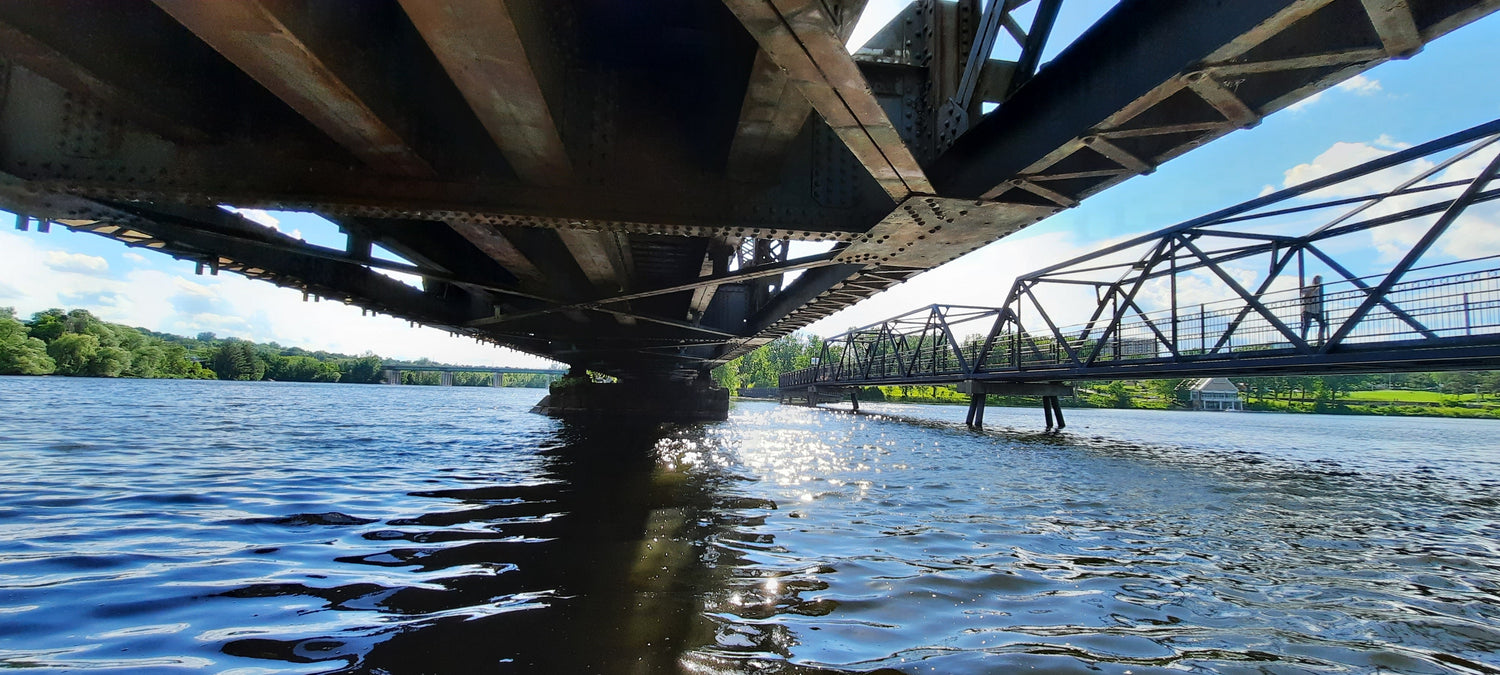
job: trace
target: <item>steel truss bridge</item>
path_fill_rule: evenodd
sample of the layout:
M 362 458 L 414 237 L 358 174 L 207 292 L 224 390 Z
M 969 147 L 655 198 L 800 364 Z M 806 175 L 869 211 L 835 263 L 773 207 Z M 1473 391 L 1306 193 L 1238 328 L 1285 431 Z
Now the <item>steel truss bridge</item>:
M 855 54 L 844 48 L 865 0 L 370 0 L 351 4 L 289 0 L 4 0 L 0 2 L 0 205 L 28 223 L 57 224 L 243 275 L 621 377 L 693 379 L 731 358 L 1040 220 L 1388 59 L 1403 58 L 1500 6 L 1500 0 L 1122 0 L 1053 59 L 1041 62 L 1061 0 L 916 0 Z M 313 211 L 348 234 L 345 248 L 314 247 L 221 207 Z M 792 240 L 832 245 L 824 254 L 789 257 Z M 1103 355 L 1066 343 L 1067 362 L 1097 363 Z M 381 270 L 418 275 L 419 289 L 390 279 Z M 371 254 L 377 244 L 408 261 L 390 263 Z
M 1058 390 L 1036 384 L 1083 380 L 1200 376 L 1356 373 L 1500 368 L 1500 119 L 1018 277 L 999 307 L 934 305 L 824 340 L 818 365 L 781 376 L 782 396 L 799 395 L 817 403 L 817 395 L 867 385 L 965 383 L 967 390 L 1057 396 Z

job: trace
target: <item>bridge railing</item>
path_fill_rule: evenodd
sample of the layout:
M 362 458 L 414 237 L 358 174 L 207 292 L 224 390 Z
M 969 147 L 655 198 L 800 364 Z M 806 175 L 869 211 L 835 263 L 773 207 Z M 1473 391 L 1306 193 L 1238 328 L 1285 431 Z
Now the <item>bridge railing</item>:
M 1018 278 L 1000 307 L 931 306 L 825 340 L 818 367 L 785 375 L 783 385 L 938 382 L 1018 374 L 1055 373 L 1075 380 L 1144 371 L 1142 364 L 1192 365 L 1292 357 L 1303 370 L 1383 349 L 1436 348 L 1487 340 L 1500 349 L 1500 255 L 1452 260 L 1491 236 L 1500 208 L 1500 188 L 1490 187 L 1500 173 L 1500 138 L 1488 124 L 1385 156 L 1376 160 L 1162 230 L 1128 240 Z
M 1163 309 L 1118 323 L 1109 339 L 1099 342 L 1097 327 L 1085 322 L 1058 328 L 1062 341 L 1051 330 L 1027 331 L 1008 315 L 1001 320 L 992 341 L 970 333 L 955 350 L 951 344 L 927 342 L 909 349 L 866 349 L 866 353 L 839 363 L 824 364 L 783 374 L 778 383 L 785 389 L 819 384 L 890 383 L 938 379 L 956 380 L 1012 372 L 1105 367 L 1118 364 L 1241 358 L 1297 353 L 1300 348 L 1264 316 L 1243 316 L 1243 306 L 1234 299 L 1200 303 L 1176 315 Z M 1500 268 L 1428 277 L 1396 284 L 1385 298 L 1426 332 L 1390 310 L 1365 316 L 1344 340 L 1347 345 L 1410 343 L 1424 340 L 1500 334 Z M 1325 287 L 1322 302 L 1325 327 L 1310 321 L 1306 333 L 1310 346 L 1317 347 L 1335 327 L 1348 320 L 1368 295 L 1355 281 Z M 1297 336 L 1303 335 L 1304 304 L 1296 288 L 1263 295 L 1263 306 Z M 900 345 L 900 337 L 890 333 L 875 339 Z M 1236 321 L 1229 339 L 1222 339 Z M 848 342 L 842 353 L 852 352 Z M 942 305 L 930 309 L 938 314 Z

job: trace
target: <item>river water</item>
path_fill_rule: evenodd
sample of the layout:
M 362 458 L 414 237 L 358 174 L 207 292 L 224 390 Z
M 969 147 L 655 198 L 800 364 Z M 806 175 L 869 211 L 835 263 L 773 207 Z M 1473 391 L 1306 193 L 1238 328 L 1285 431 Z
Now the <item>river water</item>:
M 1043 435 L 1039 410 L 990 409 L 984 434 L 962 427 L 963 408 L 874 404 L 861 413 L 738 402 L 727 423 L 661 428 L 581 427 L 526 413 L 538 390 L 10 377 L 0 387 L 0 667 L 73 671 L 286 673 L 655 672 L 1500 673 L 1500 425 L 1493 421 L 1070 409 L 1067 433 Z

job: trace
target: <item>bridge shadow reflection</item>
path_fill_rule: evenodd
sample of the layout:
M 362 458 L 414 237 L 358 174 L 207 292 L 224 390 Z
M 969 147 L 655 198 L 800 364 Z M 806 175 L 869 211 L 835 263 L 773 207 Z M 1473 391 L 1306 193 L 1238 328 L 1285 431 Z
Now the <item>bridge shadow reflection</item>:
M 323 589 L 300 584 L 259 584 L 224 593 L 231 597 L 313 596 L 326 600 L 325 609 L 368 613 L 367 626 L 330 635 L 292 640 L 251 638 L 228 641 L 221 649 L 228 655 L 299 663 L 346 664 L 339 672 L 411 673 L 524 672 L 659 672 L 675 670 L 680 654 L 691 645 L 713 638 L 702 614 L 701 590 L 712 584 L 713 566 L 704 564 L 702 548 L 719 525 L 713 515 L 716 482 L 662 457 L 659 447 L 669 430 L 652 427 L 588 427 L 564 423 L 537 453 L 545 464 L 532 484 L 488 484 L 410 493 L 433 501 L 434 507 L 421 516 L 368 523 L 361 536 L 369 542 L 389 542 L 389 549 L 337 558 L 336 564 L 371 566 L 370 582 Z

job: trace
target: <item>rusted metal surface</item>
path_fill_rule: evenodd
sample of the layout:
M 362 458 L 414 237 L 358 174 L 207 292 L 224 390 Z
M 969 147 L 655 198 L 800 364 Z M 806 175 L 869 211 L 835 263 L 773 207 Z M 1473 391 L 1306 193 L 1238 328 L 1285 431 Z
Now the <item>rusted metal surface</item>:
M 572 167 L 550 109 L 505 0 L 457 0 L 441 3 L 424 0 L 400 0 L 401 5 L 518 175 L 527 182 L 545 185 L 564 185 L 572 180 Z
M 791 143 L 801 130 L 813 107 L 781 69 L 764 51 L 758 51 L 750 77 L 739 122 L 731 149 L 728 166 L 729 175 L 736 180 L 756 182 L 770 179 L 777 173 Z
M 322 60 L 307 41 L 292 32 L 277 12 L 286 11 L 289 3 L 272 0 L 153 0 L 156 4 L 357 157 L 377 170 L 405 175 L 432 176 L 432 168 Z
M 757 40 L 770 59 L 783 69 L 813 107 L 887 193 L 898 201 L 913 193 L 930 194 L 932 189 L 915 158 L 874 96 L 854 60 L 845 49 L 832 20 L 817 0 L 725 0 L 726 4 Z

